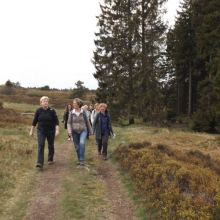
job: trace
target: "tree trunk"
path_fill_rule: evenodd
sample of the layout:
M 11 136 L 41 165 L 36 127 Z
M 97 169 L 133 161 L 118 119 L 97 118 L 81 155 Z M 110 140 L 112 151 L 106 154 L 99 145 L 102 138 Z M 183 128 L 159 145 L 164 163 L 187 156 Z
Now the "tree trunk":
M 177 114 L 180 115 L 181 109 L 181 93 L 180 82 L 178 79 L 177 86 Z
M 191 117 L 192 111 L 192 69 L 190 66 L 189 73 L 189 90 L 188 105 L 188 116 Z

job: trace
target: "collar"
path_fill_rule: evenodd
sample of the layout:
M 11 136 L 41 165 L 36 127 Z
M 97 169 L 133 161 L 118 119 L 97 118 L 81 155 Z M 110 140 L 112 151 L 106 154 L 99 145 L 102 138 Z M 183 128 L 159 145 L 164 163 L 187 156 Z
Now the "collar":
M 72 111 L 73 114 L 76 114 L 76 112 L 74 108 Z M 83 113 L 83 109 L 81 109 L 79 113 Z

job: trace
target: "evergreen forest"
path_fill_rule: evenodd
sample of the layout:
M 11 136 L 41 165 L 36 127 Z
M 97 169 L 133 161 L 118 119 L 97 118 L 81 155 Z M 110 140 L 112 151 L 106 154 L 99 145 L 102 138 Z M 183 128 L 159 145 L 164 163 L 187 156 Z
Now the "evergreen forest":
M 93 61 L 95 68 L 94 77 L 98 80 L 97 99 L 98 102 L 106 102 L 111 110 L 111 115 L 113 119 L 122 119 L 131 124 L 140 119 L 144 122 L 175 123 L 180 122 L 185 120 L 191 128 L 197 131 L 202 131 L 215 133 L 219 131 L 220 115 L 220 0 L 186 0 L 182 1 L 176 17 L 174 26 L 170 27 L 164 22 L 163 16 L 166 11 L 165 4 L 167 0 L 105 0 L 100 6 L 102 11 L 98 17 L 98 29 L 95 35 L 95 49 L 93 57 Z

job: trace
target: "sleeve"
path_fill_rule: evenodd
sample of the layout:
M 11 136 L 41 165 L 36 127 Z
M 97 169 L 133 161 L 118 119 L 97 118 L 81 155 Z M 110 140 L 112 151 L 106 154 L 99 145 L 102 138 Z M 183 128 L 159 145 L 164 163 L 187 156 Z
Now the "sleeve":
M 93 110 L 90 117 L 91 118 L 91 122 L 93 125 L 94 121 L 94 118 L 95 110 Z
M 68 118 L 67 125 L 67 130 L 70 135 L 72 132 L 72 115 L 70 111 Z
M 63 122 L 67 121 L 66 120 L 66 112 L 64 112 L 63 115 Z
M 96 127 L 96 125 L 98 117 L 99 114 L 96 114 L 92 124 L 92 129 L 94 134 L 95 133 Z
M 59 121 L 55 110 L 54 111 L 54 121 L 55 125 L 59 125 Z
M 88 118 L 85 111 L 83 111 L 83 115 L 86 125 L 87 129 L 89 134 L 93 134 L 93 130 L 92 129 Z
M 35 126 L 37 125 L 38 121 L 39 113 L 39 109 L 37 109 L 34 116 L 32 123 L 32 126 L 36 127 Z
M 113 134 L 114 133 L 112 127 L 111 120 L 110 116 L 108 116 L 109 120 L 109 126 L 110 134 Z

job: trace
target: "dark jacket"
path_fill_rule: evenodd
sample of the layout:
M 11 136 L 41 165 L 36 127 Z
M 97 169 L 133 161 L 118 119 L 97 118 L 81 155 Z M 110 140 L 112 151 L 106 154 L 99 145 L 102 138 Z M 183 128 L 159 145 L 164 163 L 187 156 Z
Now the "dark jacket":
M 69 113 L 69 111 L 65 111 L 63 116 L 64 128 L 67 129 L 67 124 L 70 111 Z
M 101 114 L 103 113 L 99 113 L 95 116 L 93 124 L 93 132 L 95 135 L 96 139 L 101 139 L 102 135 L 102 127 Z M 108 135 L 111 136 L 109 135 L 113 134 L 113 130 L 112 128 L 111 121 L 110 117 L 108 113 L 106 113 L 107 121 L 107 125 L 106 125 L 108 129 Z
M 38 129 L 53 130 L 55 130 L 56 125 L 59 125 L 59 121 L 55 110 L 49 107 L 46 110 L 41 107 L 36 110 L 32 124 L 32 126 L 34 126 L 38 125 Z

